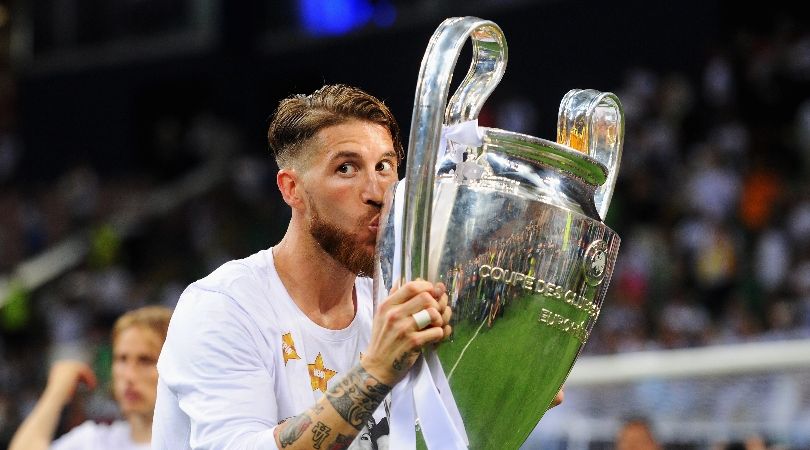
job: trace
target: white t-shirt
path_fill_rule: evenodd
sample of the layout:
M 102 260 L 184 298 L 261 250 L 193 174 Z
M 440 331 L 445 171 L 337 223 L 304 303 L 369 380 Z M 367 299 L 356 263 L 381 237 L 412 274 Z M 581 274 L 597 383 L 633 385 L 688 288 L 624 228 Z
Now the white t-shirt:
M 159 371 L 158 394 L 153 424 L 153 450 L 204 449 L 276 449 L 273 430 L 281 422 L 307 410 L 350 369 L 359 362 L 360 352 L 368 346 L 373 312 L 371 279 L 359 278 L 355 283 L 357 310 L 351 325 L 341 330 L 325 329 L 311 321 L 295 304 L 284 287 L 275 269 L 271 250 L 264 250 L 244 259 L 228 262 L 206 277 L 190 285 L 182 294 L 174 312 L 157 366 Z
M 50 447 L 51 450 L 105 450 L 109 449 L 122 450 L 149 450 L 151 445 L 135 443 L 131 438 L 131 430 L 127 421 L 116 421 L 111 424 L 101 424 L 90 421 L 86 421 L 54 441 Z

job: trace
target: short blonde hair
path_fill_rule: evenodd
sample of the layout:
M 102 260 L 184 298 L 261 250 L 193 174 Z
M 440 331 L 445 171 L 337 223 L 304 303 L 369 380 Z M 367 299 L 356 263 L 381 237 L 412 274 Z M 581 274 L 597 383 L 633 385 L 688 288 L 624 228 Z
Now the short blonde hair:
M 128 312 L 119 317 L 112 328 L 111 337 L 111 342 L 115 342 L 116 338 L 125 330 L 134 326 L 138 326 L 155 332 L 160 338 L 162 343 L 166 337 L 172 310 L 169 308 L 161 306 L 146 306 Z

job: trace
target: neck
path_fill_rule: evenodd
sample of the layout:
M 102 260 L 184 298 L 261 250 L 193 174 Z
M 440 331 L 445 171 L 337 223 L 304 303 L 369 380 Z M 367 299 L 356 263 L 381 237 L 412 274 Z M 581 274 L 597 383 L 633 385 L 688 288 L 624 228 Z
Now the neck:
M 136 443 L 151 443 L 152 417 L 146 417 L 139 414 L 131 414 L 126 418 L 130 426 L 132 441 Z
M 342 329 L 349 325 L 354 318 L 355 310 L 353 291 L 356 275 L 348 270 L 320 247 L 308 233 L 295 226 L 293 219 L 285 236 L 273 249 L 275 267 L 284 286 L 297 306 L 312 320 L 319 325 L 331 329 Z

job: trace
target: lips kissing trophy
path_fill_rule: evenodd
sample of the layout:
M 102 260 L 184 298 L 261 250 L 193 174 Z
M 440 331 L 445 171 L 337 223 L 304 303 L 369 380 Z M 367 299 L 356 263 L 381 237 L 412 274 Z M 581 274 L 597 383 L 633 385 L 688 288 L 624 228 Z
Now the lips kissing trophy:
M 378 264 L 375 285 L 378 302 L 392 286 L 418 278 L 446 284 L 453 313 L 453 336 L 435 348 L 425 350 L 404 381 L 395 386 L 389 408 L 391 449 L 408 449 L 417 447 L 416 428 L 429 449 L 516 449 L 525 441 L 563 384 L 598 318 L 617 256 L 620 238 L 603 223 L 616 182 L 624 131 L 623 111 L 616 95 L 592 90 L 570 90 L 562 99 L 558 115 L 557 142 L 508 131 L 476 125 L 481 107 L 504 75 L 508 50 L 502 30 L 492 22 L 472 17 L 446 19 L 433 34 L 420 68 L 411 128 L 405 179 L 397 184 L 386 200 L 377 248 Z M 472 63 L 464 80 L 448 103 L 449 85 L 458 56 L 468 37 L 472 42 Z

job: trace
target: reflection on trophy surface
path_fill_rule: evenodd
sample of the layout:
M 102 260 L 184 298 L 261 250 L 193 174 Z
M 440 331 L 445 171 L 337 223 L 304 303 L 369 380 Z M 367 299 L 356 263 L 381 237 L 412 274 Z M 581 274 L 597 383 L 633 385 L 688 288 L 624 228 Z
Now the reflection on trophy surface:
M 564 382 L 598 317 L 618 252 L 620 237 L 603 223 L 618 172 L 624 126 L 621 106 L 615 95 L 591 90 L 571 90 L 560 103 L 557 143 L 500 129 L 477 127 L 477 114 L 505 71 L 507 48 L 502 31 L 492 22 L 468 17 L 447 19 L 434 34 L 423 61 L 418 81 L 405 180 L 390 201 L 378 245 L 380 269 L 376 280 L 380 289 L 417 277 L 445 283 L 453 310 L 453 336 L 436 350 L 463 424 L 456 432 L 473 449 L 517 449 L 532 431 Z M 449 103 L 447 93 L 452 69 L 461 47 L 468 37 L 473 40 L 473 59 L 469 73 Z M 427 423 L 416 397 L 416 409 L 428 446 L 432 448 Z M 470 132 L 466 138 L 453 138 L 463 128 Z

